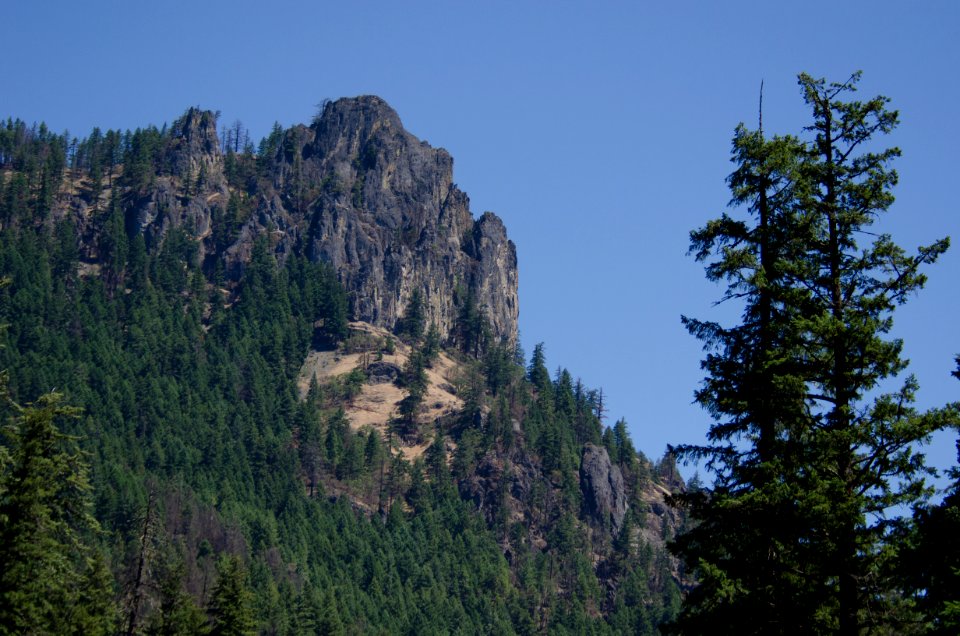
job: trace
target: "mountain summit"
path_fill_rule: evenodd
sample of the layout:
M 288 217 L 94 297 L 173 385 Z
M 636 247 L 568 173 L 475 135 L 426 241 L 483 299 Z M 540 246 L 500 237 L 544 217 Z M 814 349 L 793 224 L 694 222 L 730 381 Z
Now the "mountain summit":
M 221 145 L 213 113 L 192 108 L 173 124 L 154 173 L 141 179 L 122 179 L 129 188 L 123 193 L 127 227 L 143 233 L 149 247 L 156 247 L 171 228 L 182 228 L 190 238 L 201 240 L 200 250 L 205 269 L 222 268 L 228 278 L 238 278 L 259 238 L 281 260 L 294 252 L 332 265 L 348 293 L 350 318 L 392 330 L 403 315 L 415 291 L 420 293 L 427 324 L 434 323 L 444 339 L 452 338 L 459 309 L 468 295 L 485 316 L 494 339 L 516 342 L 519 305 L 516 250 L 499 218 L 488 211 L 477 220 L 471 215 L 468 197 L 453 182 L 453 159 L 444 149 L 434 148 L 405 131 L 396 112 L 380 97 L 364 96 L 327 102 L 313 124 L 273 130 L 256 155 L 241 152 L 235 135 Z M 84 233 L 98 243 L 95 229 L 87 226 Z M 78 220 L 83 226 L 91 216 L 79 213 Z M 88 204 L 78 199 L 76 212 Z

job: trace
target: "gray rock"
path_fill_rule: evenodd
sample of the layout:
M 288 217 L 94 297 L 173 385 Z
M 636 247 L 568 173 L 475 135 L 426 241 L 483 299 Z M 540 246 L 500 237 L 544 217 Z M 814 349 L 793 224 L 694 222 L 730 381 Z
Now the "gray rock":
M 500 506 L 505 506 L 509 517 L 515 519 L 525 519 L 531 504 L 531 493 L 536 482 L 543 480 L 543 476 L 536 465 L 525 454 L 515 454 L 511 459 L 492 451 L 485 454 L 479 461 L 472 475 L 461 481 L 459 485 L 461 494 L 465 498 L 471 500 L 488 521 L 494 521 Z
M 224 214 L 230 198 L 212 112 L 191 109 L 173 125 L 165 153 L 165 170 L 146 191 L 129 196 L 127 213 L 145 235 L 152 250 L 172 227 L 181 227 L 201 242 L 201 258 L 220 258 L 228 275 L 236 278 L 249 260 L 254 242 L 263 235 L 281 262 L 293 252 L 332 264 L 348 293 L 351 317 L 391 330 L 403 314 L 415 289 L 421 291 L 427 322 L 435 322 L 443 339 L 451 337 L 459 309 L 454 302 L 458 287 L 473 294 L 488 319 L 495 337 L 516 342 L 519 306 L 516 250 L 499 218 L 488 212 L 475 220 L 469 210 L 469 199 L 453 182 L 453 159 L 444 149 L 434 148 L 405 131 L 396 113 L 379 97 L 365 96 L 330 102 L 311 126 L 295 126 L 286 131 L 273 159 L 272 183 L 260 180 L 250 193 L 256 211 L 245 221 L 232 244 L 215 253 L 212 226 L 216 213 Z
M 316 182 L 328 184 L 310 204 L 306 251 L 312 258 L 333 263 L 351 296 L 352 317 L 391 329 L 402 315 L 415 289 L 421 290 L 428 323 L 435 322 L 443 338 L 451 335 L 458 312 L 453 299 L 458 283 L 472 291 L 488 317 L 495 336 L 515 341 L 518 315 L 516 250 L 499 218 L 489 212 L 474 221 L 467 197 L 452 181 L 453 160 L 445 150 L 433 148 L 404 130 L 396 113 L 381 98 L 366 96 L 329 103 L 319 120 L 305 134 L 303 170 Z
M 169 230 L 178 226 L 195 239 L 205 239 L 211 235 L 214 210 L 224 211 L 230 198 L 216 131 L 216 119 L 213 113 L 192 108 L 172 124 L 169 142 L 165 149 L 165 158 L 152 186 L 144 192 L 130 192 L 130 205 L 139 230 L 144 234 L 148 246 L 155 250 Z M 201 259 L 213 246 L 201 240 L 200 251 Z
M 626 490 L 620 468 L 611 462 L 606 448 L 587 443 L 583 450 L 580 473 L 580 482 L 586 510 L 593 520 L 602 526 L 611 528 L 615 534 L 620 530 L 628 507 Z
M 365 370 L 368 380 L 371 384 L 381 384 L 394 382 L 399 376 L 401 371 L 400 367 L 395 364 L 384 361 L 377 361 L 368 365 Z

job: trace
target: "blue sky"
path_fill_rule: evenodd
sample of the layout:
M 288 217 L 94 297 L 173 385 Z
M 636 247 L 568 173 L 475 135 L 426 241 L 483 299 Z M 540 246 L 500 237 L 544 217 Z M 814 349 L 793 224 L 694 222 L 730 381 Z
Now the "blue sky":
M 470 195 L 475 216 L 489 209 L 503 217 L 520 258 L 521 330 L 526 350 L 544 340 L 551 370 L 561 364 L 608 396 L 611 419 L 626 417 L 638 448 L 655 457 L 669 444 L 700 441 L 710 420 L 691 400 L 699 379 L 700 346 L 680 325 L 680 314 L 713 319 L 735 318 L 735 309 L 712 306 L 723 290 L 704 280 L 702 267 L 686 256 L 688 232 L 726 209 L 730 139 L 737 122 L 755 123 L 760 80 L 764 80 L 764 129 L 796 134 L 808 120 L 795 79 L 800 70 L 837 81 L 862 68 L 862 95 L 886 94 L 901 113 L 902 125 L 888 140 L 903 149 L 896 203 L 879 227 L 910 249 L 948 234 L 960 241 L 956 184 L 960 91 L 960 4 L 953 1 L 899 2 L 670 2 L 271 2 L 16 2 L 4 7 L 4 53 L 0 58 L 0 113 L 84 135 L 93 127 L 128 128 L 171 121 L 192 105 L 222 111 L 222 123 L 241 120 L 259 140 L 276 120 L 285 126 L 310 120 L 322 99 L 373 93 L 390 102 L 410 132 L 453 154 L 457 184 Z M 960 397 L 960 384 L 948 376 L 960 347 L 960 244 L 930 270 L 927 289 L 896 313 L 896 329 L 921 385 L 920 406 L 937 406 Z M 928 451 L 937 465 L 951 464 L 953 435 L 942 435 Z

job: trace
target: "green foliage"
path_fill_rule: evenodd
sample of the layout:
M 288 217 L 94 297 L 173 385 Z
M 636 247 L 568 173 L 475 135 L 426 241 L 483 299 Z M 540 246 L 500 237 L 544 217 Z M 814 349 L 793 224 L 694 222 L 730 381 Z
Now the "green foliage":
M 528 369 L 528 378 L 532 385 L 539 393 L 550 395 L 552 387 L 549 377 L 549 373 L 546 367 L 544 347 L 544 343 L 538 343 L 534 348 Z
M 0 633 L 75 633 L 108 634 L 114 629 L 117 616 L 112 603 L 111 582 L 97 547 L 99 525 L 92 515 L 92 497 L 86 462 L 75 438 L 62 434 L 56 420 L 79 415 L 77 410 L 62 405 L 62 395 L 46 394 L 34 404 L 23 407 L 11 403 L 5 406 L 14 413 L 11 421 L 4 429 L 5 443 L 0 475 Z
M 158 564 L 158 607 L 144 630 L 149 636 L 190 636 L 210 633 L 206 618 L 191 596 L 184 591 L 185 566 L 182 560 L 173 555 Z
M 615 424 L 612 430 L 612 440 L 613 452 L 610 458 L 617 463 L 623 469 L 629 469 L 633 468 L 637 461 L 637 453 L 633 445 L 628 433 L 625 420 L 621 418 Z
M 214 636 L 247 636 L 255 633 L 255 623 L 252 609 L 253 595 L 248 585 L 248 573 L 238 557 L 224 555 L 217 563 L 217 581 L 211 596 L 209 612 L 212 620 L 212 627 L 210 633 Z
M 455 292 L 455 303 L 458 307 L 458 314 L 453 339 L 460 350 L 476 359 L 480 359 L 491 339 L 489 322 L 481 307 L 478 306 L 474 292 L 458 286 Z
M 902 544 L 895 570 L 897 576 L 903 577 L 904 586 L 918 610 L 925 629 L 932 634 L 955 634 L 960 629 L 960 550 L 956 538 L 960 532 L 960 439 L 956 443 L 958 464 L 948 471 L 952 481 L 946 489 L 943 499 L 939 504 L 915 507 L 911 526 L 903 531 L 897 538 Z M 957 356 L 957 370 L 952 374 L 960 380 L 960 356 Z M 960 408 L 960 404 L 955 404 L 954 408 Z
M 913 599 L 931 634 L 955 634 L 960 628 L 960 552 L 956 539 L 960 530 L 960 480 L 955 480 L 941 503 L 934 506 L 918 507 L 913 514 L 914 529 L 904 537 L 897 573 L 904 578 L 905 588 L 912 591 Z M 960 461 L 960 442 L 958 442 L 958 461 Z
M 637 560 L 636 587 L 648 582 L 641 610 L 608 623 L 630 567 L 607 579 L 608 536 L 595 533 L 581 514 L 577 476 L 583 442 L 600 440 L 602 404 L 565 369 L 552 381 L 539 346 L 528 384 L 517 345 L 493 342 L 483 308 L 462 288 L 457 294 L 458 320 L 451 338 L 467 355 L 458 389 L 466 404 L 463 416 L 437 420 L 423 459 L 410 463 L 397 454 L 395 430 L 422 439 L 417 422 L 429 367 L 441 353 L 437 325 L 426 326 L 422 299 L 411 298 L 402 332 L 419 343 L 401 377 L 409 396 L 386 440 L 375 430 L 352 431 L 342 410 L 367 381 L 361 368 L 323 385 L 313 382 L 302 401 L 295 382 L 310 347 L 378 354 L 393 342 L 348 332 L 346 295 L 333 270 L 291 253 L 279 267 L 266 237 L 255 242 L 248 264 L 226 273 L 223 252 L 254 212 L 257 192 L 287 178 L 297 192 L 289 202 L 301 206 L 313 196 L 345 194 L 334 178 L 313 189 L 303 176 L 301 133 L 276 127 L 255 154 L 235 139 L 224 160 L 231 198 L 213 205 L 213 227 L 202 248 L 185 227 L 144 236 L 131 209 L 162 178 L 190 197 L 209 174 L 172 174 L 171 132 L 151 127 L 124 134 L 109 130 L 78 141 L 10 122 L 0 128 L 0 267 L 15 284 L 0 290 L 0 321 L 11 324 L 0 349 L 0 368 L 10 369 L 10 394 L 42 411 L 42 397 L 54 385 L 84 411 L 81 419 L 62 418 L 56 444 L 75 469 L 90 461 L 90 488 L 81 471 L 57 486 L 63 497 L 48 508 L 57 536 L 27 546 L 42 552 L 4 570 L 14 597 L 37 607 L 30 620 L 62 621 L 48 631 L 90 633 L 123 630 L 153 634 L 262 633 L 610 633 L 622 625 L 645 634 L 670 610 L 653 589 L 676 587 L 647 577 L 655 566 Z M 93 211 L 102 275 L 79 274 L 83 238 L 50 202 L 65 174 Z M 4 507 L 16 481 L 9 477 L 19 456 L 14 426 L 1 447 Z M 21 546 L 22 514 L 4 513 L 4 555 Z M 500 479 L 478 503 L 470 489 L 479 469 Z M 359 170 L 372 167 L 376 149 L 368 146 L 358 158 Z M 87 517 L 60 503 L 86 499 Z M 27 560 L 41 576 L 23 583 Z M 624 455 L 625 476 L 635 483 L 637 473 Z M 122 603 L 126 620 L 117 620 L 117 605 Z
M 681 498 L 698 524 L 676 542 L 675 549 L 700 576 L 700 585 L 689 595 L 675 629 L 687 633 L 751 631 L 805 633 L 899 630 L 910 617 L 901 611 L 897 584 L 886 575 L 893 551 L 887 511 L 923 500 L 923 459 L 914 446 L 956 417 L 949 409 L 919 414 L 911 406 L 917 386 L 909 377 L 898 391 L 868 400 L 887 379 L 905 369 L 900 340 L 887 340 L 893 309 L 924 284 L 920 268 L 935 261 L 948 245 L 944 239 L 909 256 L 884 234 L 865 247 L 857 244 L 878 214 L 890 207 L 896 174 L 889 166 L 899 149 L 873 150 L 872 136 L 892 131 L 898 115 L 886 109 L 886 98 L 844 102 L 840 96 L 855 89 L 859 73 L 846 82 L 832 85 L 802 74 L 798 80 L 812 115 L 809 142 L 788 136 L 769 139 L 740 125 L 734 136 L 732 159 L 738 166 L 729 179 L 734 205 L 745 207 L 749 220 L 739 221 L 725 215 L 691 234 L 691 251 L 707 264 L 707 278 L 728 283 L 724 299 L 738 299 L 745 304 L 741 323 L 733 328 L 684 318 L 686 325 L 709 352 L 702 366 L 708 374 L 696 398 L 716 419 L 708 434 L 710 445 L 680 447 L 681 457 L 704 460 L 716 476 L 712 490 L 691 491 Z
M 397 334 L 412 342 L 416 342 L 420 340 L 423 335 L 426 324 L 426 316 L 421 291 L 418 289 L 414 289 L 409 300 L 402 318 L 398 320 L 397 328 L 396 330 Z
M 423 345 L 421 350 L 428 366 L 432 366 L 439 355 L 441 348 L 441 337 L 436 324 L 431 322 L 424 339 Z

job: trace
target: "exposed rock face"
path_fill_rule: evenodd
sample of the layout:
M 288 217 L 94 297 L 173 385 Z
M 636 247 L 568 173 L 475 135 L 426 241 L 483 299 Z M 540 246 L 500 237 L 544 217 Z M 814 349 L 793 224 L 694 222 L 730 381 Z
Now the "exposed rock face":
M 403 313 L 415 289 L 421 290 L 428 322 L 435 322 L 443 336 L 451 334 L 457 314 L 453 296 L 458 285 L 476 295 L 478 305 L 483 307 L 496 335 L 515 340 L 518 316 L 516 251 L 500 220 L 490 212 L 475 221 L 470 213 L 468 197 L 452 182 L 453 160 L 445 150 L 433 148 L 404 130 L 396 113 L 380 98 L 369 96 L 331 102 L 311 128 L 294 132 L 303 144 L 303 171 L 313 183 L 325 184 L 306 212 L 311 220 L 304 236 L 306 253 L 312 258 L 333 263 L 351 296 L 353 318 L 391 329 Z
M 534 482 L 542 476 L 535 465 L 525 456 L 504 457 L 494 453 L 488 453 L 481 458 L 472 474 L 460 484 L 462 494 L 473 501 L 478 509 L 489 515 L 500 503 L 505 503 L 513 514 L 522 516 L 522 507 L 527 501 Z M 505 502 L 501 500 L 504 495 L 508 496 Z
M 400 367 L 393 363 L 382 361 L 375 361 L 367 366 L 365 370 L 369 383 L 376 384 L 393 383 L 400 375 L 401 371 Z
M 171 127 L 158 172 L 144 185 L 125 193 L 128 229 L 143 233 L 151 250 L 160 243 L 169 230 L 177 226 L 201 241 L 200 256 L 210 268 L 219 260 L 228 276 L 237 276 L 250 257 L 254 242 L 263 236 L 281 261 L 294 252 L 332 264 L 349 294 L 351 318 L 391 330 L 404 312 L 415 289 L 420 290 L 428 323 L 435 323 L 443 337 L 450 337 L 456 325 L 458 294 L 473 294 L 497 338 L 516 341 L 518 313 L 516 250 L 499 218 L 488 212 L 475 221 L 469 209 L 469 199 L 452 181 L 453 160 L 444 149 L 434 148 L 405 131 L 396 113 L 380 97 L 364 96 L 331 102 L 310 126 L 299 125 L 286 130 L 267 156 L 258 159 L 258 176 L 228 186 L 213 113 L 192 108 Z M 227 211 L 233 194 L 244 199 L 248 207 L 239 226 L 218 232 L 214 226 L 236 217 Z
M 618 466 L 612 464 L 606 448 L 587 443 L 584 447 L 580 472 L 581 486 L 587 511 L 596 522 L 605 527 L 610 527 L 615 533 L 620 531 L 627 509 L 627 496 L 622 474 Z
M 129 193 L 132 203 L 128 224 L 134 230 L 143 232 L 148 245 L 156 245 L 169 230 L 175 227 L 183 228 L 193 238 L 204 239 L 211 235 L 215 208 L 225 209 L 229 196 L 216 129 L 216 119 L 213 113 L 192 108 L 173 124 L 163 163 L 164 167 L 147 188 Z M 201 243 L 201 257 L 205 246 L 209 252 L 210 246 Z

